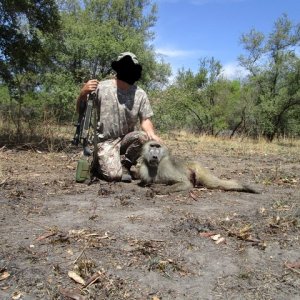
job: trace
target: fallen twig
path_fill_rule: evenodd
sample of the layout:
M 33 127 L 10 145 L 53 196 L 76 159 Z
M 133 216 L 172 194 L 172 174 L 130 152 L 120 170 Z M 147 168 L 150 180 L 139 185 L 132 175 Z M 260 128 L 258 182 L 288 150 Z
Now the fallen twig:
M 197 201 L 198 200 L 197 196 L 194 192 L 190 192 L 189 195 L 193 200 Z
M 51 231 L 49 232 L 48 232 L 44 234 L 43 235 L 38 237 L 38 238 L 35 240 L 40 241 L 56 234 L 58 232 L 56 231 Z
M 4 152 L 7 148 L 5 145 L 4 146 L 0 148 L 0 152 Z
M 249 236 L 250 237 L 244 236 L 242 234 L 234 232 L 235 231 L 231 231 L 231 230 L 224 227 L 222 227 L 226 232 L 227 230 L 227 234 L 230 236 L 234 236 L 239 239 L 247 242 L 251 242 L 257 244 L 259 244 L 263 242 L 262 240 L 256 239 Z
M 103 274 L 101 271 L 98 271 L 90 277 L 86 282 L 84 286 L 84 288 L 85 288 L 96 282 Z
M 298 274 L 300 274 L 300 271 L 298 270 L 295 269 L 300 267 L 300 263 L 293 263 L 295 264 L 291 263 L 285 263 L 284 266 L 290 270 Z
M 73 264 L 77 264 L 76 263 L 81 257 L 85 251 L 88 247 L 88 245 L 85 245 L 85 246 L 79 255 L 75 260 L 73 263 Z
M 86 298 L 80 294 L 73 290 L 61 288 L 59 290 L 62 295 L 66 297 L 70 298 L 74 300 L 86 300 Z
M 9 178 L 8 176 L 7 178 L 6 178 L 0 182 L 0 186 L 3 186 Z

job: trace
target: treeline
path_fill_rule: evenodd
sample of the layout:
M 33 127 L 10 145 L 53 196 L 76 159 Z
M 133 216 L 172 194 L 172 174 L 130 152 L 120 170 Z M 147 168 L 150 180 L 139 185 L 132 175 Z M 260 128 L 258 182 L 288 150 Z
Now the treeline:
M 222 65 L 215 58 L 204 58 L 200 60 L 199 71 L 195 74 L 188 70 L 180 70 L 171 86 L 156 95 L 155 102 L 157 121 L 161 129 L 185 128 L 200 133 L 204 133 L 216 136 L 222 134 L 232 136 L 237 133 L 256 138 L 262 136 L 271 141 L 276 137 L 295 137 L 300 135 L 300 61 L 299 56 L 300 34 L 300 25 L 293 25 L 285 14 L 276 21 L 272 32 L 267 36 L 253 29 L 248 33 L 242 35 L 240 41 L 244 47 L 246 54 L 239 57 L 240 64 L 247 72 L 247 76 L 239 80 L 229 80 L 222 76 Z
M 293 25 L 285 14 L 275 23 L 273 31 L 267 36 L 254 30 L 242 36 L 241 41 L 244 46 L 246 55 L 239 57 L 240 64 L 248 71 L 248 76 L 238 80 L 230 80 L 222 77 L 222 67 L 219 61 L 214 58 L 200 58 L 199 70 L 196 74 L 188 70 L 179 70 L 172 84 L 167 82 L 171 75 L 170 66 L 157 56 L 151 42 L 154 36 L 152 29 L 156 22 L 157 8 L 154 1 L 148 0 L 22 0 L 2 0 L 0 7 L 0 129 L 2 133 L 22 137 L 26 133 L 32 135 L 44 124 L 69 124 L 76 119 L 75 100 L 83 83 L 90 78 L 102 79 L 112 75 L 110 63 L 120 52 L 129 51 L 136 53 L 143 66 L 143 77 L 140 83 L 149 93 L 155 112 L 155 123 L 159 130 L 184 129 L 199 133 L 217 135 L 226 132 L 232 135 L 236 133 L 243 134 L 253 137 L 264 136 L 270 141 L 277 136 L 300 136 L 300 67 L 299 54 L 300 25 Z
M 157 59 L 151 41 L 154 35 L 151 29 L 156 21 L 157 6 L 148 0 L 67 0 L 63 1 L 47 0 L 2 0 L 0 7 L 0 112 L 1 128 L 2 132 L 21 138 L 28 133 L 34 134 L 43 124 L 56 123 L 70 123 L 75 120 L 75 100 L 83 83 L 89 79 L 94 78 L 102 79 L 111 75 L 111 63 L 121 52 L 130 51 L 135 53 L 143 65 L 144 73 L 141 83 L 145 88 L 150 89 L 166 83 L 170 74 L 170 67 Z

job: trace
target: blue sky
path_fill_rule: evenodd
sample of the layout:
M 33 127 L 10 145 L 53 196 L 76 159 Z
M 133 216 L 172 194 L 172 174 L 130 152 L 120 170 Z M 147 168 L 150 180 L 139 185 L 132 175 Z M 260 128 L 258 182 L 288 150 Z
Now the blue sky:
M 170 63 L 173 70 L 174 76 L 179 68 L 191 69 L 194 73 L 198 70 L 199 64 L 199 59 L 203 57 L 213 57 L 221 62 L 224 68 L 225 74 L 229 77 L 238 77 L 241 72 L 237 67 L 237 57 L 243 53 L 243 48 L 239 41 L 242 34 L 247 33 L 253 28 L 266 34 L 270 33 L 276 20 L 285 13 L 289 18 L 295 24 L 300 22 L 300 0 L 156 0 L 158 7 L 158 19 L 154 30 L 155 34 L 154 45 L 156 52 L 162 56 L 165 62 Z

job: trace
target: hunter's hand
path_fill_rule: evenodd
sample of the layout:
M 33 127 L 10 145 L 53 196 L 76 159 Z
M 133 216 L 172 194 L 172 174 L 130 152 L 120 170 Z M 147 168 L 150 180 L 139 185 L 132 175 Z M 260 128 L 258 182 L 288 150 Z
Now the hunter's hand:
M 146 134 L 149 140 L 154 140 L 160 143 L 164 143 L 163 142 L 160 137 L 156 135 L 152 121 L 148 118 L 146 119 L 142 119 L 140 124 L 142 129 Z
M 158 136 L 154 133 L 153 132 L 150 132 L 146 133 L 148 137 L 149 140 L 153 140 L 163 144 L 163 140 Z
M 85 96 L 94 91 L 95 91 L 99 82 L 98 80 L 94 79 L 87 81 L 82 88 L 80 94 L 81 96 Z
M 92 79 L 85 83 L 82 88 L 76 102 L 76 110 L 79 114 L 80 112 L 80 108 L 82 105 L 82 103 L 86 102 L 88 97 L 86 96 L 90 93 L 96 90 L 98 83 L 99 83 L 98 80 L 94 79 Z

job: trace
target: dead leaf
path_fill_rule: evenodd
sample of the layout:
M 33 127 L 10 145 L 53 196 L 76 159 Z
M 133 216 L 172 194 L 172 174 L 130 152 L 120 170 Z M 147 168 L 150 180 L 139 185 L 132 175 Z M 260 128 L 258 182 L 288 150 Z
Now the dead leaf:
M 215 241 L 216 241 L 222 236 L 220 234 L 216 234 L 216 235 L 211 236 L 211 239 Z
M 214 242 L 217 244 L 226 243 L 226 241 L 224 237 L 220 237 L 217 241 Z
M 17 300 L 20 299 L 23 294 L 24 293 L 18 292 L 14 292 L 12 296 L 12 298 L 13 300 Z
M 73 271 L 68 271 L 68 276 L 76 282 L 82 285 L 85 285 L 85 282 L 83 278 Z
M 79 229 L 81 230 L 71 230 L 69 231 L 69 235 L 81 236 L 82 235 L 86 232 L 85 231 L 84 229 Z
M 202 237 L 210 237 L 216 235 L 216 233 L 214 232 L 201 232 L 198 234 Z
M 245 235 L 246 234 L 251 230 L 252 226 L 249 224 L 246 225 L 242 228 L 239 230 L 241 236 Z
M 292 263 L 288 263 L 284 264 L 289 268 L 298 269 L 300 269 L 300 262 L 294 262 Z
M 72 249 L 68 249 L 67 252 L 68 254 L 72 256 L 73 254 L 74 256 L 74 253 Z
M 0 281 L 7 279 L 10 275 L 7 271 L 4 271 L 0 276 Z
M 266 210 L 266 208 L 262 207 L 261 207 L 259 211 L 261 214 L 265 214 Z

